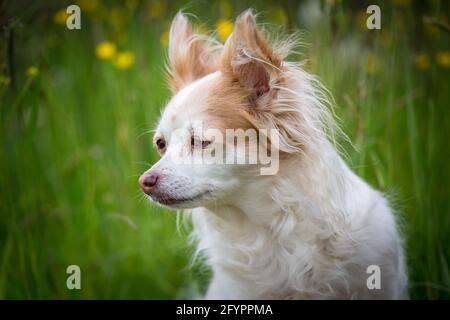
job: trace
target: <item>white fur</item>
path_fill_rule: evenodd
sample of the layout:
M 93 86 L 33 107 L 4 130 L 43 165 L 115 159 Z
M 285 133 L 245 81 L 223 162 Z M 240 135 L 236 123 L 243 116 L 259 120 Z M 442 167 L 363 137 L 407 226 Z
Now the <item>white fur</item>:
M 289 79 L 285 87 L 280 87 L 276 103 L 272 108 L 278 112 L 294 112 L 298 117 L 300 125 L 288 128 L 306 148 L 286 144 L 285 149 L 299 155 L 281 163 L 279 174 L 272 176 L 259 176 L 247 173 L 245 169 L 231 166 L 184 166 L 172 164 L 171 154 L 186 143 L 169 135 L 175 128 L 195 126 L 196 121 L 202 121 L 208 116 L 201 112 L 211 81 L 220 81 L 221 73 L 217 72 L 191 84 L 176 94 L 164 112 L 156 133 L 165 136 L 168 142 L 167 152 L 154 167 L 162 172 L 161 190 L 172 197 L 189 198 L 209 190 L 209 194 L 178 207 L 192 208 L 193 236 L 198 243 L 198 252 L 204 253 L 213 271 L 213 278 L 206 295 L 206 299 L 306 299 L 370 299 L 374 298 L 395 299 L 406 297 L 407 280 L 401 239 L 393 213 L 384 195 L 374 189 L 353 173 L 341 158 L 327 131 L 333 131 L 334 123 L 326 105 L 329 100 L 317 80 L 299 67 L 286 63 L 285 77 Z M 366 271 L 371 264 L 381 268 L 381 289 L 368 290 L 366 283 L 369 276 Z M 174 111 L 178 116 L 173 122 Z

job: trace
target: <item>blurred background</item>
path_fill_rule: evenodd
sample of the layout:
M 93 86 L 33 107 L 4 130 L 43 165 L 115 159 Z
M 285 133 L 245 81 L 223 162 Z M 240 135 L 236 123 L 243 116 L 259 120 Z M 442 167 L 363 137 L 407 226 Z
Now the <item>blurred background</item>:
M 211 273 L 200 261 L 191 266 L 190 259 L 194 247 L 188 240 L 190 225 L 179 223 L 176 213 L 155 207 L 143 199 L 136 180 L 158 157 L 151 144 L 151 131 L 170 94 L 163 75 L 170 21 L 179 9 L 192 14 L 191 19 L 204 33 L 212 32 L 222 42 L 231 33 L 235 16 L 250 6 L 260 12 L 259 21 L 276 32 L 301 31 L 304 45 L 290 60 L 306 61 L 305 68 L 319 76 L 336 100 L 336 114 L 344 131 L 355 145 L 341 141 L 348 161 L 357 173 L 377 188 L 388 193 L 402 223 L 406 245 L 411 297 L 417 299 L 450 298 L 450 185 L 448 140 L 450 135 L 450 2 L 442 0 L 348 1 L 170 1 L 154 0 L 0 1 L 0 298 L 23 299 L 188 298 L 203 292 Z M 66 28 L 66 7 L 76 3 L 81 9 L 81 31 Z M 68 290 L 66 268 L 71 264 L 80 265 L 82 290 Z M 368 30 L 366 9 L 372 3 L 381 7 L 381 30 Z

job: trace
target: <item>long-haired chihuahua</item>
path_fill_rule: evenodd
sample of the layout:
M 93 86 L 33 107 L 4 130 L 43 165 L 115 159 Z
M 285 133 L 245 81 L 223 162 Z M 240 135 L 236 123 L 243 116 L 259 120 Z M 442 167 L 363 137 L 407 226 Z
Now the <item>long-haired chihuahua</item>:
M 285 40 L 271 40 L 266 32 L 256 24 L 254 13 L 249 9 L 236 19 L 233 32 L 223 45 L 208 36 L 198 34 L 183 13 L 178 13 L 171 24 L 168 54 L 169 81 L 173 96 L 164 110 L 154 135 L 154 143 L 162 158 L 139 178 L 140 186 L 152 201 L 171 208 L 184 209 L 191 214 L 199 252 L 203 252 L 213 274 L 205 299 L 393 299 L 406 297 L 407 278 L 402 243 L 395 217 L 384 195 L 371 187 L 354 173 L 339 155 L 333 134 L 339 131 L 330 110 L 331 98 L 318 79 L 303 69 L 301 64 L 286 61 L 296 37 L 289 37 Z

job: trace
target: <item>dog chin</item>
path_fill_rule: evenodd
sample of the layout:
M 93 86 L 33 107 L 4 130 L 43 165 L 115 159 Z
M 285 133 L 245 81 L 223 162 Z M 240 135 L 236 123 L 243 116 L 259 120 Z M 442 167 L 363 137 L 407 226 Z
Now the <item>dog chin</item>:
M 208 198 L 210 198 L 211 191 L 206 191 L 196 195 L 187 197 L 173 196 L 169 194 L 154 194 L 149 197 L 152 201 L 163 206 L 171 208 L 179 208 L 188 209 L 198 207 L 208 202 Z

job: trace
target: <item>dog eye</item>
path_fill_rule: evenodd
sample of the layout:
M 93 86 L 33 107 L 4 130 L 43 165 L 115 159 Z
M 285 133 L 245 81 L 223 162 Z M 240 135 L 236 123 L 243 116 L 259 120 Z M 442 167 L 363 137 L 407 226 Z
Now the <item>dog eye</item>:
M 193 148 L 197 145 L 199 146 L 201 143 L 202 149 L 203 149 L 207 147 L 207 146 L 211 144 L 211 141 L 205 140 L 201 140 L 200 138 L 193 136 L 191 136 L 191 148 Z
M 166 143 L 164 139 L 160 138 L 158 140 L 157 138 L 156 145 L 159 151 L 163 151 L 165 149 L 166 145 Z

